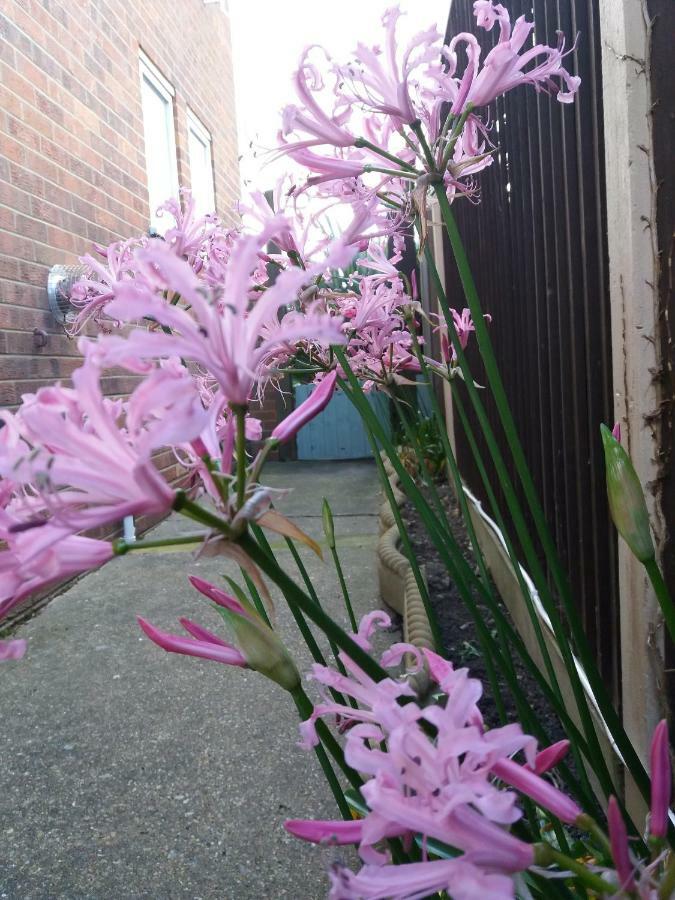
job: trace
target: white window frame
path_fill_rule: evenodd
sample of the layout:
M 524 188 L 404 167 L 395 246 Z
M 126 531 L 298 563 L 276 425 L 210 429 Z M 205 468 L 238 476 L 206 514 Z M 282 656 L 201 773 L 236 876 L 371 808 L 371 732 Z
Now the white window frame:
M 210 5 L 215 3 L 219 4 L 220 11 L 229 16 L 229 0 L 203 0 L 205 5 Z
M 193 162 L 190 151 L 190 131 L 208 150 L 208 160 L 210 180 L 210 201 L 202 212 L 214 213 L 216 209 L 215 176 L 213 164 L 213 147 L 212 136 L 208 130 L 192 111 L 189 107 L 187 113 L 188 135 L 188 150 L 191 180 L 193 184 Z
M 167 107 L 167 124 L 168 150 L 170 158 L 170 194 L 162 198 L 157 198 L 159 204 L 169 199 L 171 194 L 178 199 L 179 187 L 175 132 L 174 104 L 175 90 L 171 84 L 143 51 L 139 49 L 139 75 L 141 86 L 141 103 L 143 103 L 143 82 L 147 81 L 150 85 L 165 102 Z M 152 197 L 149 197 L 150 207 L 150 226 L 163 233 L 170 224 L 170 216 L 165 216 L 161 218 L 156 215 L 156 207 Z M 149 189 L 149 173 L 151 161 L 145 136 L 145 117 L 143 116 L 146 167 L 148 177 L 148 191 Z

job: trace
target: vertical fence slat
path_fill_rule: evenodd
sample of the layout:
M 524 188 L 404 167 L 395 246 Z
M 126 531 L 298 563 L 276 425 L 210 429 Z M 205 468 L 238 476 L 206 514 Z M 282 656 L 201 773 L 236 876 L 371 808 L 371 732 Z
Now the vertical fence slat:
M 491 334 L 524 449 L 563 563 L 569 572 L 579 612 L 603 674 L 619 701 L 618 610 L 615 539 L 607 511 L 598 424 L 610 421 L 612 405 L 609 292 L 607 274 L 600 59 L 598 25 L 592 0 L 515 0 L 509 6 L 513 21 L 520 13 L 536 20 L 534 43 L 556 44 L 559 29 L 572 41 L 581 32 L 576 50 L 566 58 L 567 66 L 583 78 L 575 105 L 565 105 L 528 87 L 512 91 L 491 105 L 492 139 L 496 146 L 495 163 L 480 176 L 481 192 L 478 206 L 459 199 L 454 206 L 485 310 L 493 316 Z M 486 33 L 476 29 L 471 0 L 453 0 L 447 35 L 469 30 L 477 34 L 484 58 L 496 41 L 498 29 Z M 461 428 L 455 428 L 458 458 L 468 485 L 485 502 L 486 498 Z M 446 247 L 446 279 L 450 302 L 459 309 L 464 304 L 457 273 Z M 489 416 L 498 436 L 503 440 L 492 401 L 486 396 Z M 469 352 L 479 380 L 482 372 L 475 348 Z

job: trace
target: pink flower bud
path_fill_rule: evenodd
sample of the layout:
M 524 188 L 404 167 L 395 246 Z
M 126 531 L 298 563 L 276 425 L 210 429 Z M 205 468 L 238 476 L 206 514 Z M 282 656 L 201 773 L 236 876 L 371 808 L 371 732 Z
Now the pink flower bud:
M 662 838 L 666 836 L 671 795 L 671 768 L 669 750 L 667 723 L 665 719 L 657 725 L 653 735 L 650 752 L 651 798 L 650 833 L 653 837 Z
M 302 840 L 314 843 L 347 844 L 359 843 L 362 839 L 363 821 L 356 820 L 352 821 L 294 820 L 288 820 L 283 824 L 287 832 Z
M 565 757 L 569 750 L 570 744 L 570 740 L 562 740 L 539 752 L 536 756 L 534 766 L 534 772 L 538 775 L 542 775 L 554 768 Z
M 214 585 L 199 577 L 190 575 L 188 579 L 194 588 L 218 605 L 238 615 L 248 616 L 247 612 L 240 602 Z
M 272 432 L 271 437 L 282 443 L 286 442 L 293 438 L 302 427 L 321 412 L 325 408 L 332 397 L 338 373 L 334 370 L 327 374 L 307 398 L 283 420 L 275 428 Z
M 565 824 L 574 824 L 581 815 L 582 811 L 573 800 L 549 783 L 527 768 L 516 763 L 509 759 L 500 759 L 493 766 L 491 770 L 494 774 L 505 782 L 531 798 L 536 803 L 551 812 Z
M 615 440 L 620 443 L 621 441 L 621 429 L 620 422 L 617 421 L 614 425 L 611 433 Z
M 621 886 L 621 893 L 635 890 L 635 885 L 632 874 L 633 867 L 630 859 L 626 827 L 615 797 L 611 795 L 608 806 L 608 823 L 611 851 Z
M 448 338 L 446 334 L 442 332 L 441 337 L 441 354 L 444 362 L 447 364 L 452 360 L 452 354 Z
M 138 615 L 137 620 L 144 633 L 155 643 L 166 651 L 221 662 L 231 666 L 247 667 L 246 658 L 235 648 L 218 639 L 217 641 L 183 637 L 165 632 L 152 625 Z

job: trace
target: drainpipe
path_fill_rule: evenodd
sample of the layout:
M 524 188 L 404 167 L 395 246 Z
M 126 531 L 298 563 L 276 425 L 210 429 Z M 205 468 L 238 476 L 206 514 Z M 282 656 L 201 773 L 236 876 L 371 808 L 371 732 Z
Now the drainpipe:
M 134 543 L 136 540 L 135 524 L 133 515 L 130 515 L 123 518 L 123 538 L 126 543 Z

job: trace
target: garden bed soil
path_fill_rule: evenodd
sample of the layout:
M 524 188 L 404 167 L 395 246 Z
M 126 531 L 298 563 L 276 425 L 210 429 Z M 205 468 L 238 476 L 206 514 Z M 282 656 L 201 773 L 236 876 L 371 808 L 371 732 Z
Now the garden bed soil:
M 443 645 L 443 655 L 457 667 L 467 667 L 472 677 L 480 679 L 483 685 L 483 696 L 479 704 L 487 727 L 496 727 L 501 724 L 473 619 L 458 590 L 440 559 L 423 523 L 411 502 L 407 500 L 401 511 L 417 560 L 426 570 L 430 599 L 439 624 Z M 564 738 L 565 734 L 557 716 L 551 709 L 534 679 L 514 654 L 514 668 L 529 704 L 541 725 L 553 742 Z M 437 489 L 447 513 L 448 521 L 467 562 L 475 569 L 476 562 L 457 502 L 448 484 L 439 482 Z M 508 683 L 501 672 L 496 672 L 509 721 L 518 721 L 517 708 L 508 688 Z M 477 597 L 477 604 L 490 630 L 494 627 L 493 619 L 485 605 Z M 501 603 L 504 614 L 509 617 L 506 607 Z

